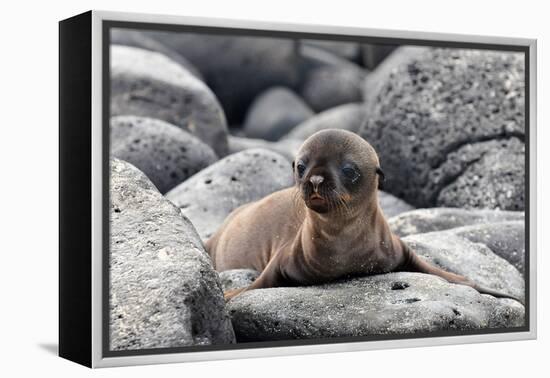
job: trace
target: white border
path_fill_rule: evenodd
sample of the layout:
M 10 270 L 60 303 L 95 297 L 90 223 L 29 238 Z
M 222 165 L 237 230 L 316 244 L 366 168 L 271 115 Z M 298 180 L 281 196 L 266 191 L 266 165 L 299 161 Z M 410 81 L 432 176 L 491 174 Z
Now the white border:
M 176 16 L 114 12 L 92 11 L 92 18 L 92 367 L 106 367 L 213 360 L 243 358 L 351 351 L 473 343 L 536 339 L 536 245 L 537 241 L 536 190 L 536 40 L 532 39 L 401 31 L 315 25 L 305 25 Z M 102 83 L 102 24 L 103 20 L 205 26 L 297 32 L 322 33 L 389 38 L 399 38 L 471 43 L 508 44 L 526 46 L 530 48 L 530 202 L 530 267 L 530 319 L 531 331 L 525 332 L 458 336 L 359 342 L 336 344 L 293 346 L 198 352 L 176 353 L 102 358 L 102 205 Z

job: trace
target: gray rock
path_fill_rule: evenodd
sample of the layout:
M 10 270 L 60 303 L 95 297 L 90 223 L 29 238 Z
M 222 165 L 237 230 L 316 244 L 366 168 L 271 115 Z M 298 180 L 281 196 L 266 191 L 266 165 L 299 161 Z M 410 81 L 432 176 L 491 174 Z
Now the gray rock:
M 202 80 L 202 76 L 198 70 L 186 59 L 175 51 L 171 49 L 159 42 L 147 36 L 143 31 L 123 28 L 112 28 L 110 31 L 110 43 L 114 45 L 121 45 L 140 48 L 160 53 L 164 55 L 182 66 L 188 71 L 198 78 Z
M 284 136 L 283 139 L 295 139 L 303 141 L 316 132 L 324 129 L 333 128 L 338 128 L 356 132 L 358 132 L 366 118 L 366 114 L 364 106 L 361 104 L 346 104 L 325 111 L 296 126 L 293 130 Z
M 225 156 L 227 152 L 227 129 L 225 117 L 223 111 L 214 95 L 206 85 L 179 65 L 162 54 L 132 47 L 111 45 L 111 115 L 132 115 L 160 119 L 177 126 L 193 134 L 213 148 L 219 156 Z
M 419 209 L 403 213 L 389 219 L 388 222 L 392 232 L 401 237 L 410 235 L 444 230 L 464 226 L 511 221 L 519 221 L 524 222 L 525 217 L 523 212 L 492 210 L 469 210 L 453 208 L 433 208 L 429 209 Z
M 478 208 L 482 207 L 499 208 L 510 210 L 523 210 L 525 206 L 524 190 L 525 186 L 525 172 L 524 168 L 525 146 L 523 142 L 513 137 L 505 140 L 495 140 L 467 145 L 447 155 L 445 162 L 428 173 L 428 184 L 423 189 L 423 193 L 439 206 L 451 206 L 467 208 Z
M 225 271 L 219 273 L 220 280 L 224 291 L 236 289 L 246 287 L 253 283 L 255 279 L 259 276 L 260 272 L 250 269 L 234 269 Z
M 341 41 L 323 40 L 305 39 L 300 41 L 305 45 L 313 47 L 324 50 L 333 54 L 339 57 L 353 62 L 357 62 L 360 60 L 361 52 L 361 48 L 359 44 L 354 42 Z
M 410 211 L 415 208 L 404 201 L 390 194 L 383 191 L 379 191 L 378 194 L 379 204 L 386 218 L 393 217 L 402 213 Z
M 445 331 L 524 326 L 524 307 L 516 301 L 508 299 L 499 299 L 486 295 L 481 295 L 472 288 L 448 283 L 441 278 L 425 274 L 402 272 L 361 278 L 318 286 L 302 287 L 287 287 L 253 290 L 244 293 L 229 301 L 228 306 L 238 342 L 359 336 Z
M 273 192 L 293 185 L 294 181 L 290 162 L 279 154 L 265 149 L 250 149 L 228 156 L 196 174 L 166 194 L 167 198 L 180 208 L 183 214 L 191 220 L 202 238 L 207 239 L 214 233 L 231 211 L 246 203 L 260 199 Z
M 363 100 L 362 87 L 366 73 L 358 67 L 347 65 L 327 65 L 329 66 L 320 67 L 308 73 L 300 89 L 300 93 L 306 102 L 317 112 L 323 111 L 337 106 L 349 103 L 359 102 Z
M 363 44 L 361 47 L 361 51 L 362 61 L 363 65 L 370 70 L 373 70 L 391 54 L 398 46 L 396 45 L 374 44 Z
M 290 89 L 282 87 L 272 87 L 262 93 L 254 100 L 247 113 L 244 124 L 244 131 L 247 136 L 253 138 L 259 138 L 271 141 L 276 141 L 281 137 L 286 134 L 295 126 L 313 116 L 314 114 L 307 104 Z
M 289 39 L 278 39 L 274 38 L 199 34 L 189 33 L 163 32 L 150 32 L 148 35 L 170 47 L 186 58 L 200 70 L 208 85 L 214 92 L 220 101 L 231 124 L 240 124 L 244 118 L 245 112 L 254 98 L 267 88 L 278 85 L 294 88 L 299 78 L 297 67 L 298 55 L 297 57 L 295 42 Z
M 377 150 L 388 181 L 387 187 L 395 195 L 418 207 L 443 206 L 456 206 L 518 210 L 524 210 L 524 167 L 523 144 L 525 124 L 524 57 L 520 53 L 474 50 L 415 48 L 399 48 L 373 74 L 380 86 L 374 85 L 364 90 L 373 92 L 367 101 L 369 118 L 360 132 Z M 433 171 L 442 171 L 434 177 Z M 479 180 L 477 188 L 472 184 Z M 465 155 L 465 149 L 472 154 Z
M 128 116 L 111 117 L 111 155 L 128 162 L 140 169 L 155 185 L 161 193 L 165 193 L 197 172 L 217 161 L 217 157 L 211 148 L 195 136 L 177 127 L 162 121 L 148 118 Z
M 446 234 L 458 236 L 469 240 L 475 243 L 481 243 L 488 247 L 492 252 L 506 260 L 516 268 L 520 273 L 524 274 L 525 256 L 525 226 L 524 221 L 510 221 L 504 222 L 480 224 L 455 228 L 440 232 L 441 236 Z
M 230 135 L 228 138 L 229 149 L 229 153 L 236 153 L 247 149 L 258 148 L 262 148 L 277 152 L 284 156 L 287 160 L 292 161 L 294 160 L 297 153 L 303 142 L 302 140 L 294 139 L 285 139 L 275 142 L 271 142 L 259 139 L 240 137 Z
M 505 260 L 494 253 L 484 244 L 471 242 L 465 238 L 454 235 L 449 232 L 435 232 L 408 236 L 402 239 L 413 251 L 434 265 L 451 272 L 465 276 L 480 285 L 509 294 L 521 299 L 525 297 L 525 286 L 523 277 L 517 269 Z
M 187 219 L 181 216 L 179 209 L 165 199 L 143 173 L 128 163 L 113 158 L 111 162 L 111 230 L 109 263 L 110 271 L 110 349 L 115 350 L 128 350 L 232 343 L 235 339 L 230 320 L 225 310 L 220 282 L 193 226 Z

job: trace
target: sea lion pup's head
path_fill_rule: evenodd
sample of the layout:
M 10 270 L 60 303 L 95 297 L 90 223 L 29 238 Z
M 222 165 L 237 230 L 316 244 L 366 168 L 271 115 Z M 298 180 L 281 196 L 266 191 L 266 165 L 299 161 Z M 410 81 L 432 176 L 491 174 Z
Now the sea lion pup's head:
M 316 133 L 309 137 L 300 148 L 293 163 L 294 177 L 301 196 L 308 208 L 318 213 L 326 213 L 331 212 L 348 214 L 354 209 L 359 209 L 376 199 L 376 193 L 382 173 L 377 155 L 373 147 L 366 141 L 356 134 L 345 130 L 335 129 L 327 129 Z

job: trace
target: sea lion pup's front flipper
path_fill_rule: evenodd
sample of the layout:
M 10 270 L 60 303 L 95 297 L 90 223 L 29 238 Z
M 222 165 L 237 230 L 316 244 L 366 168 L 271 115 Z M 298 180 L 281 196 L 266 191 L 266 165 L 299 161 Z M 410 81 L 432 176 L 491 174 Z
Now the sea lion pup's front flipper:
M 281 273 L 279 261 L 279 252 L 268 264 L 262 272 L 252 284 L 246 287 L 232 290 L 224 291 L 224 298 L 226 302 L 230 300 L 240 294 L 244 292 L 249 290 L 265 288 L 274 287 L 280 286 L 283 282 L 283 277 Z
M 473 288 L 482 294 L 488 294 L 498 298 L 506 298 L 513 299 L 523 304 L 525 304 L 523 300 L 513 295 L 505 293 L 479 285 L 465 277 L 454 273 L 448 272 L 430 264 L 424 260 L 415 253 L 402 241 L 400 241 L 403 251 L 405 259 L 399 270 L 404 271 L 425 273 L 435 275 L 443 278 L 451 283 L 459 284 L 469 286 Z

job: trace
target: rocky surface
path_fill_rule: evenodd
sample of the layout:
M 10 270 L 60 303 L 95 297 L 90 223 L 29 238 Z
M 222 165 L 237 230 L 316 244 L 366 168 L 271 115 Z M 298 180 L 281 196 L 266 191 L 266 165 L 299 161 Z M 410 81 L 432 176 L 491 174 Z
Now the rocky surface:
M 321 67 L 311 71 L 305 76 L 305 80 L 301 87 L 300 93 L 304 99 L 311 107 L 314 111 L 319 112 L 341 105 L 349 103 L 359 102 L 363 100 L 362 87 L 366 72 L 357 67 L 347 65 L 329 65 Z
M 130 164 L 114 158 L 111 162 L 111 205 L 110 209 L 111 229 L 109 264 L 110 268 L 110 346 L 112 350 L 135 350 L 139 349 L 232 343 L 235 339 L 230 320 L 226 312 L 219 280 L 192 224 L 180 214 L 180 210 L 164 198 L 144 174 Z
M 187 59 L 199 69 L 209 87 L 216 93 L 231 124 L 240 124 L 249 105 L 258 94 L 270 87 L 279 85 L 294 88 L 298 81 L 299 77 L 296 65 L 298 59 L 295 44 L 292 40 L 284 39 L 243 36 L 239 38 L 225 35 L 161 32 L 149 32 L 148 35 L 175 50 Z
M 272 142 L 261 139 L 253 138 L 239 137 L 230 135 L 228 138 L 229 152 L 234 153 L 253 148 L 261 148 L 271 150 L 281 154 L 291 162 L 295 159 L 296 154 L 304 141 L 297 139 L 284 139 L 276 142 Z
M 167 198 L 180 208 L 182 213 L 192 221 L 202 239 L 208 239 L 217 229 L 230 212 L 243 204 L 260 199 L 273 192 L 294 185 L 291 163 L 281 155 L 265 149 L 249 149 L 236 154 L 230 155 L 196 174 L 166 194 Z
M 411 333 L 522 326 L 524 322 L 524 308 L 520 303 L 509 299 L 499 299 L 486 295 L 481 295 L 472 288 L 448 283 L 441 278 L 425 274 L 402 272 L 361 278 L 318 286 L 259 289 L 243 293 L 229 302 L 228 307 L 238 342 L 359 336 Z
M 398 236 L 402 236 L 445 230 L 458 227 L 473 225 L 511 221 L 519 221 L 524 222 L 525 217 L 523 212 L 492 210 L 471 210 L 452 208 L 432 208 L 430 209 L 420 209 L 403 213 L 389 219 L 388 222 L 392 231 Z
M 249 285 L 259 276 L 260 272 L 250 269 L 235 269 L 224 271 L 219 273 L 220 280 L 224 291 L 250 286 Z
M 140 30 L 120 28 L 112 28 L 110 31 L 110 40 L 111 44 L 135 47 L 160 53 L 164 55 L 185 68 L 188 71 L 198 78 L 202 80 L 202 76 L 198 70 L 186 59 L 183 56 L 159 42 L 147 36 L 146 33 Z
M 324 129 L 333 128 L 337 128 L 344 129 L 355 132 L 358 132 L 362 125 L 365 121 L 367 116 L 363 105 L 358 103 L 359 104 L 351 104 L 341 105 L 325 111 L 318 114 L 306 121 L 298 125 L 290 132 L 283 137 L 283 139 L 295 139 L 303 141 L 316 132 Z
M 217 99 L 208 87 L 184 68 L 164 55 L 146 50 L 132 47 L 112 45 L 111 50 L 111 115 L 130 115 L 148 117 L 160 119 L 189 131 L 214 149 L 219 156 L 225 156 L 227 152 L 227 128 L 224 113 Z
M 307 104 L 290 89 L 282 87 L 272 87 L 260 94 L 254 101 L 248 110 L 243 127 L 245 135 L 252 138 L 261 138 L 270 141 L 276 141 L 289 132 L 295 126 L 313 116 L 314 114 Z
M 524 206 L 524 114 L 524 62 L 522 54 L 473 50 L 409 48 L 395 51 L 388 60 L 389 68 L 380 67 L 382 74 L 373 73 L 383 85 L 376 89 L 369 106 L 370 119 L 360 133 L 378 150 L 392 193 L 416 206 L 425 207 L 438 205 L 522 210 Z
M 404 201 L 390 194 L 383 191 L 379 191 L 378 194 L 379 204 L 382 209 L 385 216 L 387 218 L 393 217 L 402 213 L 410 211 L 415 208 Z
M 469 226 L 459 227 L 437 233 L 444 236 L 449 235 L 458 236 L 467 239 L 472 242 L 484 244 L 494 253 L 507 261 L 515 267 L 520 273 L 524 274 L 525 269 L 525 225 L 523 220 L 511 221 L 490 223 L 478 224 Z
M 479 285 L 512 295 L 523 300 L 525 292 L 524 280 L 521 274 L 516 268 L 493 252 L 484 244 L 471 242 L 467 239 L 448 232 L 434 232 L 427 234 L 409 235 L 402 240 L 416 253 L 434 265 L 448 271 L 468 277 Z
M 165 193 L 197 172 L 217 161 L 217 156 L 209 146 L 193 135 L 177 127 L 162 121 L 149 118 L 129 116 L 119 116 L 111 118 L 111 155 L 128 162 L 140 169 L 155 185 L 161 193 Z

